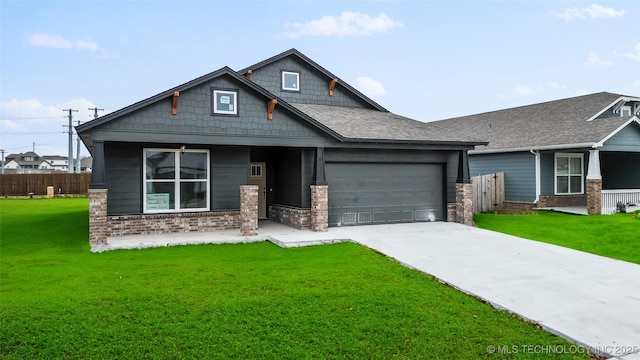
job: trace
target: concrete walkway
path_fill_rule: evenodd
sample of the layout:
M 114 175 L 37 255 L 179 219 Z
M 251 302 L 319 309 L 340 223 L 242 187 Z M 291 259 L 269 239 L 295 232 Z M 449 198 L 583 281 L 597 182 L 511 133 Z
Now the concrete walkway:
M 111 248 L 129 248 L 174 245 L 181 243 L 210 243 L 258 241 L 267 239 L 283 247 L 301 246 L 337 242 L 349 239 L 385 254 L 407 266 L 429 274 L 463 291 L 538 324 L 548 331 L 575 343 L 594 353 L 626 360 L 640 360 L 640 265 L 624 262 L 586 253 L 458 224 L 441 222 L 330 228 L 328 232 L 321 233 L 295 230 L 276 223 L 260 223 L 259 236 L 248 238 L 240 237 L 238 229 L 230 232 L 176 234 L 151 236 L 135 236 L 109 239 Z M 542 344 L 489 344 L 494 345 L 525 346 Z

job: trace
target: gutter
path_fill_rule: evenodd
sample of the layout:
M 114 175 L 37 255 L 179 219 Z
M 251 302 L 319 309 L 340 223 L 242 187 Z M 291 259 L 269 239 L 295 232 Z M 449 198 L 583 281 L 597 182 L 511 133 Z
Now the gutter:
M 535 166 L 536 196 L 534 202 L 536 204 L 538 203 L 541 195 L 541 161 L 540 152 L 537 150 L 530 149 L 529 152 L 535 156 Z
M 550 145 L 535 147 L 508 148 L 502 149 L 491 149 L 473 150 L 469 151 L 469 154 L 486 154 L 497 153 L 520 152 L 528 152 L 533 151 L 562 149 L 583 148 L 589 148 L 593 147 L 597 143 L 593 142 L 589 142 L 585 143 L 568 144 L 556 145 Z

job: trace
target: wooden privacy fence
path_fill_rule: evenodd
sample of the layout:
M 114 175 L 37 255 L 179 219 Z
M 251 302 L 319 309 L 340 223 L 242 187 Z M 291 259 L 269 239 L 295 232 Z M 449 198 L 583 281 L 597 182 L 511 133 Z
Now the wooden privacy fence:
M 492 174 L 488 174 L 472 177 L 471 179 L 473 187 L 473 213 L 496 211 L 502 208 L 504 199 L 504 173 L 496 173 Z
M 47 195 L 47 187 L 52 186 L 55 194 L 72 194 L 87 195 L 91 177 L 91 173 L 46 173 L 42 174 L 0 174 L 0 196 L 28 196 L 30 192 L 34 195 Z

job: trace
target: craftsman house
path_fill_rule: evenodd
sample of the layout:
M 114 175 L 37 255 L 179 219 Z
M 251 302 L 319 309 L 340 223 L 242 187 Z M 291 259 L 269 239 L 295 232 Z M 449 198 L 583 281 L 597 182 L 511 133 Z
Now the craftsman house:
M 577 207 L 590 214 L 615 213 L 618 204 L 640 205 L 640 98 L 604 92 L 587 95 L 433 122 L 435 126 L 457 131 L 489 141 L 489 145 L 481 145 L 469 152 L 469 164 L 471 176 L 501 172 L 505 172 L 505 206 L 525 208 L 556 208 Z
M 92 180 L 90 187 L 90 237 L 92 243 L 105 242 L 107 237 L 129 234 L 198 231 L 239 228 L 244 235 L 257 233 L 258 219 L 272 219 L 300 229 L 326 230 L 328 226 L 340 226 L 423 221 L 457 221 L 471 224 L 470 187 L 466 151 L 486 142 L 429 124 L 393 114 L 294 48 L 239 71 L 223 68 L 81 125 L 76 128 L 93 157 Z

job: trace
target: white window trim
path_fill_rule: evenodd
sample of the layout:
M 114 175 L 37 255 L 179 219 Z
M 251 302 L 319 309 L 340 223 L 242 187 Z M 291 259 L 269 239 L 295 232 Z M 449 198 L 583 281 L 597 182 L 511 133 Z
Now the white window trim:
M 300 92 L 300 74 L 299 72 L 287 71 L 282 71 L 282 88 L 283 90 Z M 296 75 L 296 88 L 286 87 L 285 82 L 285 75 Z
M 238 92 L 231 90 L 224 90 L 220 89 L 219 90 L 213 89 L 213 114 L 232 115 L 238 115 L 238 108 L 237 104 L 238 100 Z M 233 111 L 226 110 L 222 110 L 218 109 L 218 103 L 217 99 L 219 94 L 233 94 Z
M 554 185 L 554 195 L 580 195 L 584 194 L 585 169 L 584 160 L 584 154 L 580 153 L 555 153 L 554 158 L 554 179 L 553 177 Z M 576 176 L 578 175 L 564 174 L 557 174 L 557 163 L 559 157 L 576 158 L 581 158 L 581 171 L 580 192 L 559 193 L 557 188 L 558 180 L 557 182 L 558 176 Z M 570 185 L 570 178 L 569 180 L 569 187 Z
M 631 116 L 632 114 L 632 107 L 629 105 L 623 105 L 625 106 L 621 106 L 620 111 L 620 116 L 622 117 Z M 623 114 L 626 112 L 628 112 L 628 114 Z
M 166 148 L 143 148 L 143 187 L 142 191 L 143 195 L 143 213 L 174 213 L 195 212 L 208 211 L 210 207 L 211 190 L 210 189 L 210 150 L 192 149 L 187 150 Z M 183 152 L 189 152 L 206 153 L 207 157 L 206 161 L 207 167 L 206 187 L 207 191 L 206 198 L 206 207 L 202 208 L 190 208 L 180 209 L 180 182 L 202 182 L 203 179 L 187 179 L 181 180 L 180 178 L 170 179 L 159 179 L 155 180 L 151 179 L 147 179 L 146 168 L 147 170 L 146 164 L 147 152 L 151 151 L 160 152 L 173 152 L 174 155 Z M 174 208 L 172 209 L 147 210 L 147 182 L 159 182 L 174 183 Z M 179 156 L 176 156 L 175 167 L 175 173 L 179 178 L 180 168 Z

